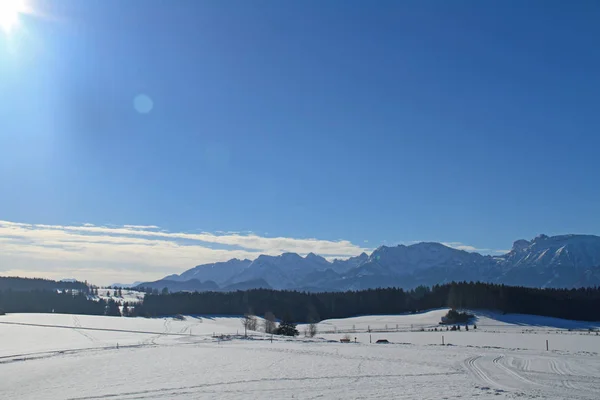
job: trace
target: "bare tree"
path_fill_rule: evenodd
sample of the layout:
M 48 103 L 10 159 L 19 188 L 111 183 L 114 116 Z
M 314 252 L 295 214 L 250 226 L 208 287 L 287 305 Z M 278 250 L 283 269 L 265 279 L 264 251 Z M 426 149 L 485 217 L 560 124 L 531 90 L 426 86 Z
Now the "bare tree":
M 248 329 L 253 331 L 257 331 L 258 327 L 258 320 L 255 315 L 250 315 L 250 323 L 248 327 Z
M 264 318 L 264 323 L 263 321 L 264 327 L 264 331 L 267 333 L 274 333 L 276 328 L 275 315 L 271 312 L 266 312 Z
M 308 336 L 312 338 L 313 337 L 317 334 L 318 330 L 317 329 L 317 325 L 315 322 L 311 322 L 308 326 Z
M 247 337 L 247 331 L 250 324 L 250 315 L 246 314 L 239 320 L 244 328 L 244 337 Z
M 250 314 L 246 314 L 241 318 L 241 322 L 244 328 L 244 336 L 247 337 L 247 331 L 250 330 L 254 330 L 254 332 L 257 328 L 257 320 L 255 316 Z

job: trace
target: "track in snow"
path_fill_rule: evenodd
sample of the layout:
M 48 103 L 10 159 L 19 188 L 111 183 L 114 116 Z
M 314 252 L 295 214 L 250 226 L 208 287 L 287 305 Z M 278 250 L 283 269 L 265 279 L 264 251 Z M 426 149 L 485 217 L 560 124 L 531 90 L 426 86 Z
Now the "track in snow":
M 463 365 L 476 381 L 480 384 L 480 388 L 486 390 L 493 390 L 498 393 L 505 392 L 516 394 L 520 397 L 539 398 L 560 398 L 581 399 L 600 398 L 600 378 L 596 376 L 577 375 L 573 373 L 572 364 L 577 361 L 573 359 L 565 360 L 559 356 L 549 357 L 518 358 L 511 356 L 487 354 L 472 356 L 463 361 Z M 531 366 L 536 363 L 536 370 Z

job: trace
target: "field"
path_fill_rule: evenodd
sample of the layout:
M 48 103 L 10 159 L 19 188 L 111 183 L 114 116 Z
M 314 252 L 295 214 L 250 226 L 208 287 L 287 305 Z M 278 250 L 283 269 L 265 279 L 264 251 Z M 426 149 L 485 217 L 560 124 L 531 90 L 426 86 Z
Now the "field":
M 595 324 L 521 315 L 501 315 L 484 312 L 477 313 L 477 330 L 454 332 L 436 332 L 440 318 L 448 310 L 434 310 L 421 314 L 389 316 L 369 316 L 323 321 L 318 326 L 320 333 L 314 338 L 283 338 L 254 331 L 245 339 L 239 318 L 214 316 L 150 319 L 54 314 L 11 314 L 0 317 L 0 397 L 24 399 L 113 399 L 284 398 L 311 399 L 404 398 L 408 399 L 515 398 L 600 399 L 600 338 L 597 334 L 600 324 Z M 357 343 L 340 344 L 339 339 L 347 334 Z M 377 339 L 387 339 L 391 344 L 374 344 Z

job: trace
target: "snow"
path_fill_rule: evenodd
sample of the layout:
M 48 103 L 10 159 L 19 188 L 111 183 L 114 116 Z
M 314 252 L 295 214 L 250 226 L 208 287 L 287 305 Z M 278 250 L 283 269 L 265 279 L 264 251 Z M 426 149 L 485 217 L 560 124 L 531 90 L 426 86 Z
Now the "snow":
M 202 282 L 213 281 L 221 288 L 240 283 L 262 281 L 277 289 L 320 290 L 324 291 L 347 290 L 394 285 L 409 289 L 419 284 L 432 286 L 441 282 L 481 280 L 491 282 L 534 287 L 547 286 L 571 288 L 596 285 L 600 279 L 598 270 L 587 274 L 584 283 L 581 278 L 585 272 L 600 264 L 600 237 L 591 235 L 565 235 L 549 237 L 545 235 L 540 235 L 531 241 L 521 239 L 514 242 L 513 249 L 502 257 L 496 257 L 460 250 L 461 246 L 456 243 L 437 243 L 425 242 L 392 247 L 380 246 L 369 255 L 363 253 L 357 257 L 331 262 L 314 254 L 303 257 L 295 253 L 285 253 L 278 256 L 260 255 L 254 261 L 233 259 L 226 262 L 201 265 L 177 275 L 170 275 L 155 284 L 177 290 L 177 286 L 164 280 L 183 282 L 192 279 Z M 555 268 L 563 268 L 561 279 L 553 276 Z M 327 273 L 330 268 L 339 275 Z M 198 284 L 198 291 L 205 289 Z
M 54 314 L 10 314 L 0 317 L 0 391 L 2 398 L 37 399 L 168 399 L 309 398 L 451 398 L 510 399 L 517 398 L 600 399 L 600 336 L 595 335 L 600 324 L 521 315 L 503 315 L 490 312 L 476 312 L 478 329 L 458 332 L 430 332 L 448 310 L 440 309 L 419 314 L 371 316 L 322 321 L 318 326 L 320 333 L 314 338 L 284 338 L 253 331 L 245 340 L 239 317 L 209 316 L 187 316 L 183 318 L 131 318 Z M 359 343 L 342 344 L 338 341 L 343 335 L 342 331 L 357 331 L 349 334 Z M 388 339 L 391 344 L 374 344 L 376 339 Z M 545 349 L 545 340 L 549 340 L 550 350 Z M 440 345 L 443 334 L 446 345 Z
M 146 293 L 133 290 L 122 290 L 122 296 L 115 296 L 115 289 L 99 288 L 98 291 L 98 296 L 94 296 L 95 299 L 102 299 L 106 301 L 111 299 L 121 304 L 124 302 L 131 304 L 140 303 L 143 299 Z M 110 293 L 110 296 L 107 294 Z

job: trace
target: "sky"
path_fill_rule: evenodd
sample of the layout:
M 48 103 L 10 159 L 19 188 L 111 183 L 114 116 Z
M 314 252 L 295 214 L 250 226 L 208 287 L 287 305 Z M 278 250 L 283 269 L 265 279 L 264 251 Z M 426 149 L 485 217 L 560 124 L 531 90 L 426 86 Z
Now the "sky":
M 150 0 L 25 0 L 16 24 L 0 24 L 0 274 L 84 279 L 99 284 L 153 280 L 209 262 L 291 251 L 343 258 L 382 246 L 435 240 L 465 250 L 497 255 L 509 250 L 515 240 L 540 234 L 599 233 L 600 112 L 600 3 L 596 1 L 402 1 Z

